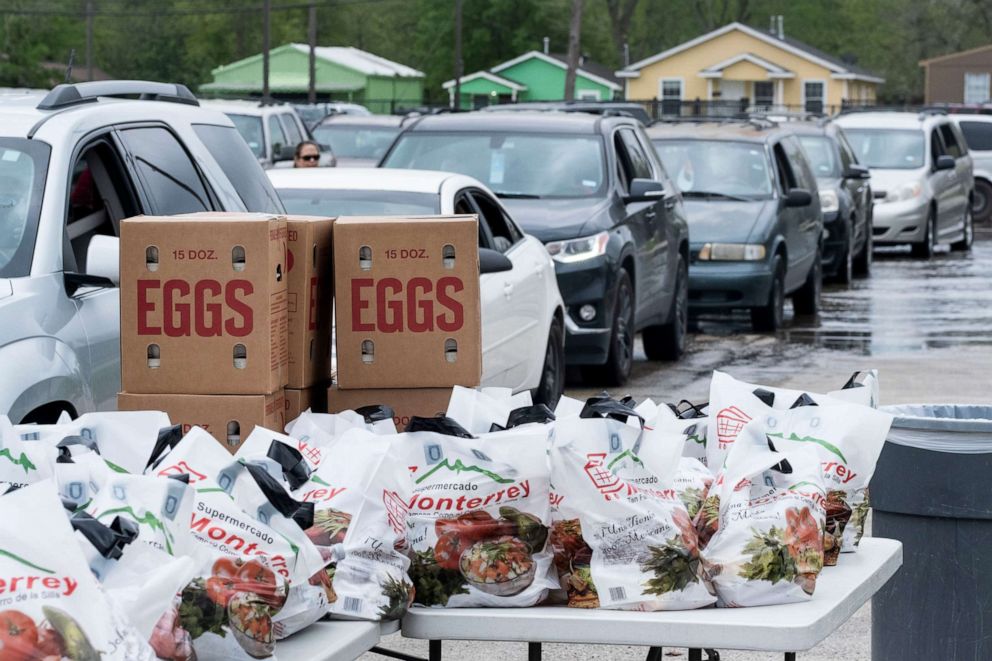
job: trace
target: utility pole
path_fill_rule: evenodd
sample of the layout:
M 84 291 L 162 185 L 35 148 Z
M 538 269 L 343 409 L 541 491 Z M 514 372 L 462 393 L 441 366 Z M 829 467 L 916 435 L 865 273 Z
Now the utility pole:
M 454 35 L 454 74 L 455 78 L 454 93 L 452 107 L 453 110 L 459 110 L 461 105 L 460 92 L 460 80 L 463 74 L 462 57 L 462 8 L 463 0 L 455 0 Z
M 86 0 L 86 55 L 87 81 L 93 81 L 93 63 L 92 56 L 93 34 L 93 5 L 92 0 Z
M 263 77 L 262 102 L 265 103 L 269 102 L 270 92 L 269 80 L 270 74 L 270 10 L 271 0 L 263 0 Z
M 569 101 L 574 100 L 576 73 L 578 67 L 580 55 L 580 39 L 583 4 L 583 0 L 572 0 L 572 5 L 567 56 L 567 68 L 564 93 L 564 100 Z
M 308 22 L 309 66 L 308 104 L 316 104 L 316 61 L 315 52 L 317 37 L 317 8 L 315 3 L 311 3 L 309 7 Z

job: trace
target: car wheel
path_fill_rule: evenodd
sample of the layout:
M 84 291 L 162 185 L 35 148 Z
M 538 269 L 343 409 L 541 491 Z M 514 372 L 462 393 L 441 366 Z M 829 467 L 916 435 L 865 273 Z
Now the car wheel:
M 873 230 L 873 221 L 869 215 L 865 230 L 866 234 L 863 247 L 861 251 L 854 260 L 853 266 L 855 274 L 861 277 L 866 277 L 870 275 L 873 262 L 873 251 L 874 247 Z
M 768 303 L 763 306 L 750 309 L 753 329 L 759 332 L 773 332 L 782 327 L 784 318 L 785 282 L 785 266 L 781 255 L 775 257 L 773 264 L 773 278 Z
M 992 183 L 982 179 L 975 179 L 974 193 L 972 205 L 972 213 L 974 222 L 985 223 L 992 219 Z
M 912 244 L 912 255 L 919 258 L 930 259 L 934 253 L 936 230 L 936 211 L 931 207 L 926 223 L 926 230 L 924 239 L 920 242 Z
M 593 380 L 599 385 L 620 386 L 626 383 L 632 369 L 635 332 L 635 317 L 633 289 L 626 271 L 621 269 L 616 290 L 612 329 L 607 362 L 603 365 L 588 367 L 584 371 L 587 380 Z
M 676 278 L 676 288 L 669 316 L 669 321 L 665 324 L 646 328 L 642 335 L 645 352 L 649 360 L 678 360 L 685 351 L 688 332 L 688 300 L 689 296 L 688 273 L 688 268 L 682 256 L 679 256 Z
M 554 410 L 563 391 L 565 374 L 564 335 L 562 323 L 556 316 L 550 328 L 540 383 L 532 392 L 532 398 L 535 403 L 545 404 L 549 409 Z
M 970 251 L 974 240 L 974 216 L 972 208 L 970 207 L 966 209 L 965 215 L 963 235 L 962 239 L 952 244 L 951 251 Z
M 848 285 L 853 281 L 854 261 L 854 223 L 853 219 L 847 225 L 847 241 L 836 276 L 836 281 L 842 284 Z
M 814 316 L 819 312 L 822 283 L 822 269 L 821 252 L 818 248 L 815 258 L 814 263 L 808 274 L 806 281 L 799 290 L 793 294 L 793 303 L 796 314 L 807 316 Z

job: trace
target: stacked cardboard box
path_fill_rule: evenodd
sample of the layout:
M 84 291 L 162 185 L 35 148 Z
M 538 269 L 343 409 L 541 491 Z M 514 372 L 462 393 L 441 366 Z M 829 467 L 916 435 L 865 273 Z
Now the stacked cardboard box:
M 140 217 L 124 220 L 121 230 L 121 327 L 122 391 L 117 400 L 121 410 L 157 409 L 167 411 L 174 422 L 202 426 L 233 452 L 256 425 L 282 430 L 288 405 L 284 389 L 293 379 L 300 392 L 290 398 L 301 402 L 306 390 L 327 377 L 330 324 L 322 325 L 312 313 L 329 303 L 320 300 L 322 283 L 329 292 L 327 278 L 293 278 L 294 273 L 328 271 L 331 219 L 293 219 L 263 214 L 204 213 L 169 217 Z M 288 250 L 290 222 L 307 243 L 306 256 L 293 254 L 294 266 Z M 294 333 L 288 329 L 292 308 L 294 312 Z
M 327 390 L 328 411 L 333 412 L 374 404 L 388 404 L 395 410 L 397 427 L 404 427 L 412 415 L 431 416 L 446 409 L 452 385 L 479 386 L 482 365 L 478 241 L 478 224 L 475 216 L 393 218 L 339 218 L 334 226 L 334 263 L 337 364 L 336 383 Z

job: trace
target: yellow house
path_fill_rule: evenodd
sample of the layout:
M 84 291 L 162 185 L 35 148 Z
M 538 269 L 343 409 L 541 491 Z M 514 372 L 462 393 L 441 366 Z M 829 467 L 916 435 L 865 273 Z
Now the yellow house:
M 719 107 L 736 110 L 758 109 L 821 112 L 837 112 L 843 104 L 870 105 L 875 104 L 877 88 L 885 79 L 780 33 L 772 34 L 735 22 L 628 66 L 616 73 L 624 81 L 627 100 L 660 100 L 663 114 L 701 114 L 701 108 Z

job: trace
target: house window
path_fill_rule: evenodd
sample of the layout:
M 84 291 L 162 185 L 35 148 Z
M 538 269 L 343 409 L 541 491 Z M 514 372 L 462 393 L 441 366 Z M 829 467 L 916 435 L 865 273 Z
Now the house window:
M 990 73 L 964 73 L 964 98 L 963 100 L 965 104 L 976 104 L 988 102 L 990 98 Z
M 662 104 L 662 115 L 680 115 L 683 92 L 683 83 L 682 79 L 662 79 L 660 83 L 660 93 Z
M 821 113 L 824 111 L 825 91 L 826 85 L 824 81 L 804 81 L 804 107 L 805 111 L 815 113 Z
M 774 83 L 770 81 L 759 81 L 753 83 L 754 105 L 760 108 L 766 108 L 774 105 Z
M 575 95 L 578 100 L 588 100 L 597 101 L 601 100 L 600 94 L 598 90 L 583 89 L 576 91 Z

